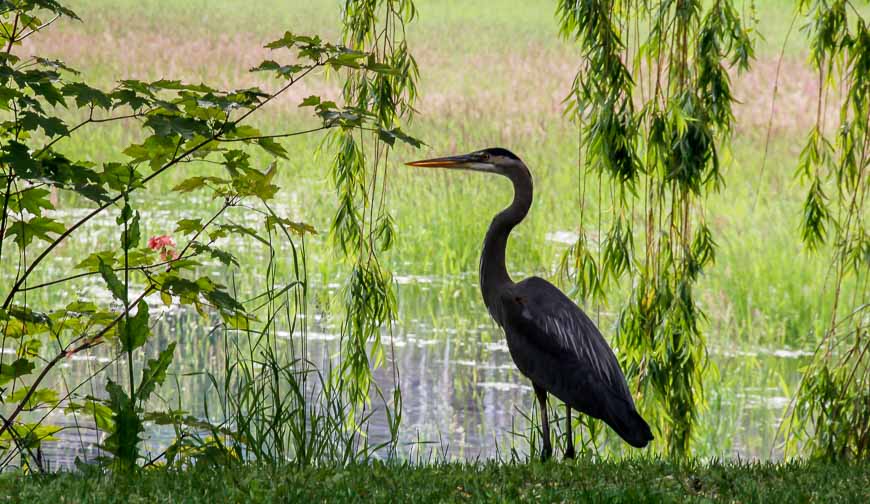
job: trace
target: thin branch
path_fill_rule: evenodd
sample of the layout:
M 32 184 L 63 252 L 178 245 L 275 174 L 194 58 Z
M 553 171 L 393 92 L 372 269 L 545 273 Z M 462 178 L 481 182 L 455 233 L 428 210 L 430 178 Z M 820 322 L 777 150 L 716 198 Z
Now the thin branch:
M 88 271 L 50 281 L 45 282 L 37 285 L 24 287 L 20 289 L 20 293 L 63 283 L 77 279 L 99 274 L 99 271 Z M 148 270 L 164 266 L 169 265 L 182 259 L 189 259 L 201 254 L 196 252 L 184 257 L 182 252 L 177 258 L 146 265 L 136 266 L 126 269 L 130 271 L 138 271 L 144 273 Z M 112 272 L 124 272 L 125 268 L 112 268 Z
M 150 109 L 143 112 L 135 112 L 135 113 L 118 116 L 94 119 L 92 116 L 73 127 L 64 134 L 53 139 L 41 149 L 36 154 L 32 156 L 35 159 L 45 153 L 45 152 L 59 141 L 72 135 L 75 131 L 89 124 L 95 124 L 104 123 L 127 119 L 141 117 L 147 114 L 150 110 Z
M 0 217 L 0 259 L 2 259 L 3 242 L 5 241 L 5 235 L 8 215 L 7 211 L 12 189 L 12 184 L 13 178 L 10 166 L 8 175 L 6 175 L 7 179 L 7 186 L 5 190 L 2 209 L 2 217 Z
M 15 39 L 17 29 L 20 15 L 20 12 L 16 12 L 12 28 L 11 34 L 7 32 L 8 38 L 8 43 L 5 51 L 8 56 L 11 52 L 12 47 L 16 40 Z M 5 27 L 4 30 L 5 33 Z
M 61 14 L 56 14 L 55 17 L 39 26 L 24 34 L 17 39 L 19 42 L 38 32 L 52 24 L 61 17 Z
M 307 134 L 328 129 L 335 127 L 334 123 L 306 130 L 288 133 L 253 136 L 234 138 L 227 138 L 219 137 L 214 140 L 224 142 L 240 142 L 253 141 L 265 139 L 285 138 Z
M 49 184 L 43 182 L 41 183 L 33 184 L 13 192 L 9 195 L 12 197 L 19 197 L 25 193 L 32 190 L 37 189 L 44 187 Z

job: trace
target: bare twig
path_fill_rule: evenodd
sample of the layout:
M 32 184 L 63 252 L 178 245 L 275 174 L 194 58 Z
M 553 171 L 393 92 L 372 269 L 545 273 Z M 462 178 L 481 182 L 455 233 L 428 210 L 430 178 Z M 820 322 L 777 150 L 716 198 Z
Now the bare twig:
M 316 128 L 288 133 L 263 135 L 245 137 L 233 138 L 227 138 L 219 137 L 214 139 L 223 142 L 238 142 L 253 141 L 265 139 L 271 139 L 292 137 L 316 132 L 336 127 L 332 124 L 324 125 Z

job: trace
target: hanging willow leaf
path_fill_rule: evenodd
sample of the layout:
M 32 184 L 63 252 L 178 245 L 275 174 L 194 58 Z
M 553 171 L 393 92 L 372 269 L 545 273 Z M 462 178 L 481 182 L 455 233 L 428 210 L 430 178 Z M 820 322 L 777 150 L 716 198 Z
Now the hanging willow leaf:
M 807 198 L 804 203 L 804 213 L 801 225 L 801 236 L 805 244 L 812 250 L 816 249 L 825 243 L 826 229 L 826 222 L 831 218 L 827 206 L 827 198 L 822 190 L 822 182 L 817 176 L 813 181 L 807 194 Z
M 415 11 L 412 0 L 374 0 L 368 3 L 347 2 L 343 11 L 344 41 L 348 50 L 330 57 L 328 63 L 335 68 L 345 70 L 342 96 L 347 106 L 341 107 L 315 96 L 304 99 L 302 106 L 312 106 L 325 125 L 336 127 L 329 139 L 334 151 L 331 176 L 339 202 L 330 227 L 333 239 L 350 263 L 351 272 L 344 285 L 345 317 L 342 327 L 342 355 L 337 384 L 341 393 L 349 398 L 352 406 L 348 416 L 352 423 L 359 407 L 369 400 L 370 386 L 375 385 L 371 371 L 384 360 L 380 329 L 394 317 L 395 300 L 389 273 L 383 269 L 375 255 L 391 245 L 393 240 L 392 221 L 383 206 L 383 201 L 376 198 L 387 175 L 383 165 L 387 156 L 367 154 L 384 152 L 398 140 L 416 147 L 423 143 L 401 132 L 400 121 L 411 117 L 416 93 L 416 65 L 408 50 L 404 35 L 404 25 L 413 18 Z M 398 442 L 394 434 L 391 444 Z M 383 169 L 383 177 L 376 176 Z
M 800 237 L 809 250 L 830 253 L 832 279 L 824 283 L 832 292 L 819 292 L 819 298 L 833 297 L 833 305 L 819 317 L 831 320 L 812 360 L 803 372 L 803 380 L 795 395 L 795 406 L 791 411 L 786 434 L 787 446 L 794 455 L 799 440 L 815 456 L 831 459 L 863 459 L 870 455 L 870 431 L 867 427 L 870 416 L 870 385 L 870 340 L 864 320 L 870 307 L 865 296 L 845 296 L 843 287 L 851 275 L 866 279 L 870 272 L 870 238 L 867 233 L 866 206 L 870 165 L 870 86 L 866 77 L 870 69 L 870 29 L 856 6 L 842 1 L 820 2 L 800 1 L 799 7 L 807 22 L 805 32 L 809 39 L 810 59 L 818 74 L 819 82 L 837 91 L 843 97 L 831 99 L 839 108 L 839 122 L 830 138 L 823 121 L 828 103 L 828 90 L 819 90 L 816 122 L 801 153 L 797 169 L 800 180 L 808 186 L 800 223 Z
M 668 452 L 682 454 L 688 452 L 700 409 L 704 405 L 703 380 L 709 370 L 706 347 L 700 324 L 705 315 L 693 297 L 693 285 L 703 268 L 715 258 L 715 242 L 704 220 L 704 197 L 722 184 L 717 146 L 727 140 L 733 118 L 729 64 L 746 70 L 754 52 L 750 29 L 731 0 L 706 3 L 695 1 L 640 4 L 629 2 L 559 0 L 557 9 L 562 35 L 578 44 L 582 60 L 566 102 L 565 114 L 576 121 L 581 131 L 582 166 L 577 169 L 584 185 L 588 174 L 598 175 L 598 195 L 614 194 L 615 220 L 601 209 L 597 210 L 609 228 L 596 231 L 605 238 L 597 259 L 582 235 L 562 261 L 578 296 L 591 296 L 603 301 L 605 284 L 614 285 L 628 275 L 633 294 L 620 310 L 616 345 L 628 377 L 654 394 L 645 394 L 640 409 L 656 408 L 649 416 L 660 419 L 656 427 Z M 635 221 L 636 208 L 643 208 L 643 215 Z

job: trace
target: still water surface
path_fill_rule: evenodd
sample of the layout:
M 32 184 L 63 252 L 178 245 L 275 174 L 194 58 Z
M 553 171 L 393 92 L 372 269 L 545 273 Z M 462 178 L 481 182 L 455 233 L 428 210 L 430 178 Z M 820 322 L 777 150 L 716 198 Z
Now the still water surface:
M 394 384 L 394 366 L 398 367 L 403 398 L 403 418 L 400 447 L 403 455 L 424 460 L 432 456 L 471 460 L 505 456 L 513 449 L 520 454 L 528 453 L 528 441 L 512 433 L 528 434 L 528 417 L 534 405 L 530 383 L 515 369 L 500 330 L 489 318 L 479 299 L 476 271 L 441 277 L 418 275 L 409 264 L 394 277 L 400 311 L 391 331 L 382 333 L 388 360 L 374 375 L 388 398 Z M 782 456 L 775 446 L 776 430 L 810 352 L 802 349 L 735 346 L 730 334 L 708 334 L 711 361 L 719 371 L 706 382 L 708 404 L 702 415 L 693 450 L 700 457 L 776 458 Z M 220 372 L 224 362 L 222 334 L 193 312 L 173 305 L 166 309 L 156 296 L 148 300 L 154 314 L 162 310 L 144 354 L 150 358 L 172 341 L 177 343 L 172 376 L 160 393 L 162 400 L 152 405 L 155 409 L 181 408 L 195 415 L 203 416 L 203 399 L 210 392 L 203 371 Z M 76 458 L 91 460 L 100 455 L 101 436 L 87 417 L 66 415 L 58 410 L 47 419 L 50 423 L 66 426 L 58 441 L 46 444 L 43 456 L 50 468 L 70 468 Z M 324 370 L 339 352 L 341 321 L 316 306 L 323 298 L 340 298 L 335 282 L 313 278 L 307 338 L 307 358 Z M 104 365 L 107 370 L 76 392 L 102 396 L 107 377 L 123 383 L 127 372 L 122 361 L 113 361 L 113 349 L 101 346 L 88 355 L 77 355 L 67 360 L 55 384 L 63 393 Z M 44 270 L 44 280 L 69 274 L 71 266 L 116 234 L 111 217 L 92 223 L 93 228 L 59 260 Z M 33 300 L 44 306 L 59 306 L 80 297 L 110 302 L 100 281 L 93 277 L 70 283 L 66 290 L 50 291 L 49 299 Z M 144 447 L 152 456 L 160 453 L 172 439 L 172 429 L 150 425 Z M 384 414 L 374 414 L 368 432 L 372 444 L 389 437 Z M 163 208 L 143 217 L 143 223 L 188 217 L 183 210 Z M 607 337 L 613 332 L 615 313 L 589 312 Z M 567 242 L 566 232 L 554 230 L 549 239 Z M 278 330 L 278 339 L 288 342 L 296 336 Z M 219 281 L 230 283 L 225 272 L 213 271 Z M 257 264 L 259 256 L 242 257 L 243 263 Z M 229 247 L 244 251 L 244 243 L 227 243 Z
M 391 366 L 398 365 L 404 407 L 400 446 L 403 454 L 412 458 L 438 456 L 471 460 L 505 456 L 513 447 L 519 454 L 528 453 L 528 441 L 511 433 L 528 433 L 527 415 L 533 408 L 533 395 L 528 381 L 515 369 L 501 334 L 493 323 L 478 317 L 458 321 L 457 327 L 451 327 L 434 301 L 430 306 L 431 319 L 415 318 L 398 321 L 392 335 L 384 334 L 384 343 L 392 342 L 393 353 L 386 364 L 377 370 L 376 379 L 384 391 L 392 390 L 394 377 Z M 699 456 L 754 458 L 780 457 L 778 450 L 772 448 L 778 422 L 789 401 L 783 383 L 792 390 L 799 378 L 798 368 L 807 360 L 808 351 L 780 348 L 712 348 L 711 359 L 719 371 L 719 378 L 708 384 L 709 404 L 704 414 L 695 450 Z M 155 336 L 144 351 L 151 356 L 171 341 L 178 341 L 174 369 L 180 384 L 165 386 L 161 395 L 170 406 L 182 408 L 202 416 L 202 399 L 208 391 L 208 382 L 201 376 L 189 376 L 207 369 L 217 373 L 224 363 L 221 336 L 215 336 L 197 315 L 181 310 L 169 310 L 155 329 Z M 86 460 L 98 456 L 100 436 L 85 416 L 76 418 L 58 413 L 48 419 L 54 423 L 70 427 L 60 434 L 60 441 L 46 445 L 45 457 L 53 468 L 70 467 L 76 457 Z M 63 365 L 68 384 L 102 366 L 108 365 L 107 375 L 119 380 L 127 374 L 123 364 L 111 361 L 105 348 L 92 356 L 75 356 Z M 313 327 L 308 334 L 308 358 L 323 369 L 338 352 L 340 336 L 334 326 Z M 408 297 L 437 299 L 441 292 L 474 288 L 428 278 L 400 279 L 400 304 Z M 146 449 L 155 455 L 172 440 L 173 430 L 150 425 Z M 370 441 L 374 443 L 389 437 L 385 416 L 375 414 L 369 426 Z M 105 376 L 93 381 L 93 392 L 99 394 L 104 385 Z M 291 337 L 288 333 L 278 332 L 279 340 Z

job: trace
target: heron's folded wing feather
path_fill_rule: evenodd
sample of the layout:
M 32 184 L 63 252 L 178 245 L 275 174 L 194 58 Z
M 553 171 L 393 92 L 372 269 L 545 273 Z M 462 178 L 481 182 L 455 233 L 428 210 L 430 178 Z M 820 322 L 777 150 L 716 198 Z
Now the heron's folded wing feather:
M 502 297 L 506 312 L 516 314 L 512 317 L 513 322 L 525 328 L 524 332 L 534 338 L 533 344 L 565 362 L 585 370 L 597 381 L 612 393 L 634 403 L 615 355 L 594 324 L 579 307 L 557 288 L 545 280 L 537 277 L 532 277 L 520 282 Z

